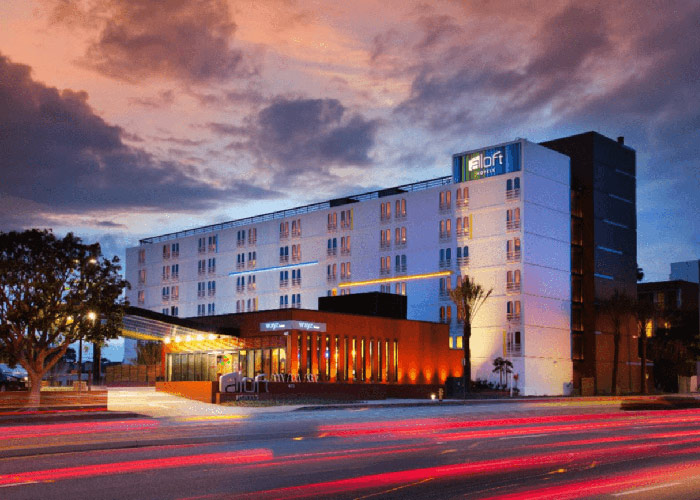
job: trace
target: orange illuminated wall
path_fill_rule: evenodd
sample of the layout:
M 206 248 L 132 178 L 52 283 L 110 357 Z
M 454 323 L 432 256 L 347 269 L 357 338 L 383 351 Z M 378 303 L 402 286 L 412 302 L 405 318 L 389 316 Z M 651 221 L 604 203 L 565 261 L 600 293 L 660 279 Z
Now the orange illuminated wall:
M 319 381 L 365 383 L 377 383 L 380 370 L 380 357 L 378 351 L 382 350 L 381 363 L 381 382 L 405 384 L 443 384 L 448 376 L 461 377 L 463 351 L 449 349 L 449 330 L 446 324 L 297 309 L 285 309 L 197 318 L 204 324 L 221 328 L 238 328 L 241 339 L 248 343 L 255 338 L 277 336 L 279 344 L 287 346 L 287 358 L 291 373 L 300 373 L 304 378 L 310 365 L 310 372 L 319 377 Z M 260 332 L 260 323 L 284 320 L 295 320 L 326 324 L 326 332 L 312 332 L 289 330 L 286 337 L 283 332 Z M 348 377 L 345 381 L 346 338 L 348 347 L 347 360 L 352 365 L 352 347 L 354 338 L 356 347 L 355 368 L 356 374 L 353 378 L 353 365 L 347 368 Z M 394 359 L 394 344 L 398 349 L 398 360 Z M 307 353 L 310 344 L 311 360 L 309 364 Z M 329 353 L 328 363 L 325 356 L 327 346 Z M 364 340 L 364 356 L 362 356 L 362 340 Z M 337 362 L 335 356 L 336 344 L 338 349 Z M 301 337 L 301 351 L 297 350 Z M 362 367 L 364 359 L 364 381 Z

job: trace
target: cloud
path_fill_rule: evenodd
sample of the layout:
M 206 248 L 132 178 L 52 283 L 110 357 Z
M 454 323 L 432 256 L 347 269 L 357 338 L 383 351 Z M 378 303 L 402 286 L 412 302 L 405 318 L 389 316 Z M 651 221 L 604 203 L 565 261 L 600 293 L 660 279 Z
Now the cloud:
M 97 23 L 100 27 L 100 33 L 88 47 L 83 60 L 84 64 L 109 77 L 136 83 L 145 78 L 174 78 L 189 82 L 221 81 L 231 77 L 249 74 L 251 70 L 247 68 L 242 51 L 230 46 L 236 28 L 225 0 L 162 0 L 156 5 L 138 0 L 102 0 L 87 14 L 81 13 L 82 22 Z M 60 22 L 67 17 L 54 16 L 53 21 Z
M 327 173 L 332 166 L 368 166 L 371 162 L 369 154 L 375 143 L 375 136 L 379 124 L 378 120 L 368 120 L 357 114 L 346 117 L 346 109 L 337 99 L 290 99 L 280 98 L 259 112 L 254 119 L 250 143 L 259 158 L 275 163 L 279 173 L 289 176 L 297 175 L 304 172 Z
M 196 170 L 189 165 L 172 161 L 159 161 L 143 150 L 128 146 L 122 141 L 123 129 L 108 124 L 90 108 L 87 93 L 68 90 L 60 91 L 33 80 L 29 66 L 14 63 L 0 54 L 0 179 L 0 200 L 12 200 L 26 211 L 35 213 L 43 207 L 55 213 L 74 213 L 87 210 L 136 209 L 200 210 L 212 207 L 225 200 L 240 200 L 272 197 L 275 193 L 243 180 L 227 180 L 215 187 L 194 176 Z

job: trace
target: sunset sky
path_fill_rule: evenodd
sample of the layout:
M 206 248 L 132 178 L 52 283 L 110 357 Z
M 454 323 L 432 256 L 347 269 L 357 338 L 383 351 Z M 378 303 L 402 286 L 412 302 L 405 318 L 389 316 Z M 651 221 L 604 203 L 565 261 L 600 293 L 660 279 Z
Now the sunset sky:
M 329 2 L 192 0 L 1 0 L 0 5 L 0 230 L 51 226 L 59 235 L 71 230 L 89 241 L 100 240 L 106 253 L 121 255 L 143 237 L 249 216 L 336 197 L 450 174 L 451 153 L 523 137 L 536 142 L 595 129 L 608 137 L 622 136 L 637 152 L 638 252 L 647 280 L 667 280 L 670 262 L 700 258 L 700 165 L 700 2 L 602 1 L 443 2 L 375 1 Z

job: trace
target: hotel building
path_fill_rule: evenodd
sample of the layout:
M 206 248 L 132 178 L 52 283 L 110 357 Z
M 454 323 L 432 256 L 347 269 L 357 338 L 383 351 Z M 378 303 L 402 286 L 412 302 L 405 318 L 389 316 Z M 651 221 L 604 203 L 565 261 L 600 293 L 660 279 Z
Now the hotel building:
M 493 360 L 500 356 L 512 360 L 522 394 L 567 394 L 580 385 L 580 377 L 591 373 L 575 373 L 576 363 L 584 360 L 585 343 L 581 312 L 587 296 L 579 289 L 602 274 L 595 265 L 601 257 L 598 251 L 578 250 L 594 243 L 593 234 L 579 233 L 581 195 L 572 177 L 573 160 L 561 144 L 589 135 L 614 150 L 634 151 L 599 134 L 591 133 L 555 141 L 546 147 L 523 139 L 452 155 L 452 175 L 204 227 L 143 239 L 137 247 L 127 249 L 126 276 L 132 287 L 127 295 L 132 305 L 178 317 L 196 317 L 288 308 L 317 310 L 319 297 L 376 291 L 406 295 L 408 319 L 448 323 L 450 349 L 462 349 L 462 324 L 448 292 L 467 274 L 492 293 L 473 321 L 471 344 L 472 379 L 493 379 Z M 625 221 L 634 236 L 621 247 L 609 243 L 612 252 L 634 253 L 632 262 L 636 262 L 636 219 Z M 634 215 L 634 160 L 630 166 L 617 167 L 632 184 L 631 211 Z M 627 280 L 627 275 L 610 269 L 604 280 Z M 595 177 L 596 188 L 617 179 Z M 594 214 L 599 218 L 609 208 L 606 204 Z

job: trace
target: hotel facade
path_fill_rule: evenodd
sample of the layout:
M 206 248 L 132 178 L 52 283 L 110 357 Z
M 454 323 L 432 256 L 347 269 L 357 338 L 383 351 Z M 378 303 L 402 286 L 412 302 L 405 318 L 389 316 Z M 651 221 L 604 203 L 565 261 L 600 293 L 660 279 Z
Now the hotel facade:
M 577 262 L 577 245 L 584 245 L 574 226 L 572 158 L 551 148 L 521 139 L 511 142 L 452 155 L 452 175 L 204 227 L 143 239 L 137 247 L 127 249 L 126 276 L 132 287 L 127 296 L 134 306 L 178 317 L 210 316 L 276 309 L 318 309 L 318 297 L 367 292 L 395 293 L 407 296 L 407 319 L 449 324 L 449 348 L 462 350 L 462 324 L 449 293 L 466 274 L 493 293 L 473 321 L 471 344 L 472 379 L 494 380 L 493 359 L 504 356 L 513 362 L 521 394 L 568 394 L 582 383 L 574 365 L 584 357 L 584 333 L 579 310 L 583 297 L 577 288 L 595 276 L 595 254 L 587 262 Z M 636 217 L 634 221 L 634 259 L 636 263 Z M 628 148 L 604 137 L 605 144 Z M 634 182 L 634 163 L 627 174 Z

